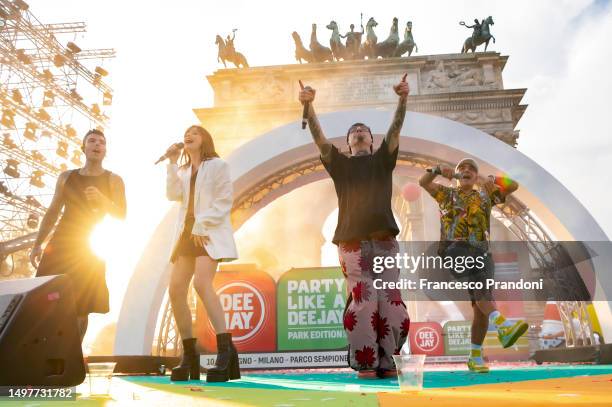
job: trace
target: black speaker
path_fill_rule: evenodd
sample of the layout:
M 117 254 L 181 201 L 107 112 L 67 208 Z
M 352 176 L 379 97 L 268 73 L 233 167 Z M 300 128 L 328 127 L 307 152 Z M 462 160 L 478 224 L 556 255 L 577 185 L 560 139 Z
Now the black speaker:
M 76 386 L 85 380 L 85 369 L 69 275 L 60 275 L 16 280 L 0 281 L 0 386 L 52 386 L 65 387 Z

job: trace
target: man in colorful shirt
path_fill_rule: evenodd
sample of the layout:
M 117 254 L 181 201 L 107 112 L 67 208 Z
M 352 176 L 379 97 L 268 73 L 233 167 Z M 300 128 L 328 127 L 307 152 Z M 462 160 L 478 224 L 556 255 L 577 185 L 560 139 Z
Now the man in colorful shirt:
M 489 251 L 490 217 L 493 205 L 505 202 L 507 196 L 518 189 L 518 183 L 506 177 L 489 176 L 480 189 L 475 188 L 478 178 L 478 164 L 471 157 L 460 161 L 454 169 L 447 165 L 441 164 L 423 175 L 418 183 L 436 200 L 440 208 L 441 232 L 440 255 L 445 256 L 460 253 L 468 253 L 472 255 L 484 255 L 486 260 L 482 269 L 475 268 L 468 273 L 470 281 L 483 281 L 493 275 L 494 264 Z M 496 309 L 490 289 L 468 290 L 474 314 L 471 332 L 471 350 L 467 365 L 471 371 L 486 373 L 489 369 L 482 357 L 482 345 L 490 322 L 497 328 L 499 340 L 504 348 L 512 346 L 521 335 L 527 330 L 528 326 L 524 321 L 520 320 L 512 324 Z M 458 178 L 458 187 L 449 187 L 433 182 L 437 175 L 441 175 L 450 180 Z

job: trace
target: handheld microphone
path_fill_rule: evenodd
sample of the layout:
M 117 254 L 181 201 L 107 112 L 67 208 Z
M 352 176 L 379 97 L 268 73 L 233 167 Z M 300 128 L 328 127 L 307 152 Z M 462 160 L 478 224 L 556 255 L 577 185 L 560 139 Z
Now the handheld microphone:
M 303 130 L 306 128 L 307 124 L 308 112 L 309 106 L 309 102 L 305 102 L 303 106 L 302 123 L 301 125 Z M 303 91 L 305 88 L 301 80 L 298 80 L 300 86 Z
M 180 142 L 172 145 L 168 150 L 169 151 L 174 148 L 179 149 L 177 150 L 183 149 L 184 145 L 184 143 Z M 167 152 L 159 158 L 155 163 L 154 165 L 155 165 L 167 159 L 168 157 L 168 152 Z
M 439 168 L 428 168 L 426 171 L 430 173 L 432 173 L 436 175 L 442 175 L 442 173 Z M 457 179 L 461 179 L 462 178 L 462 174 L 460 173 L 454 173 L 453 178 Z
M 303 131 L 306 128 L 307 124 L 307 117 L 308 113 L 309 105 L 310 102 L 305 102 L 303 108 L 302 122 L 301 127 Z

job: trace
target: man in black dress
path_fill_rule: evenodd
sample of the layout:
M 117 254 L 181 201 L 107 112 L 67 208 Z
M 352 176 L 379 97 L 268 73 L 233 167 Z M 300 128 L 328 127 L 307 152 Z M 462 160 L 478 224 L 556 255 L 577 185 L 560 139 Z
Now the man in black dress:
M 100 130 L 95 129 L 87 132 L 81 146 L 87 160 L 83 168 L 65 171 L 59 175 L 54 195 L 50 205 L 42 220 L 36 241 L 33 246 L 30 257 L 31 263 L 37 270 L 37 276 L 68 274 L 71 279 L 80 333 L 82 342 L 87 328 L 89 313 L 107 313 L 109 309 L 109 295 L 105 277 L 105 263 L 92 252 L 89 243 L 89 236 L 94 227 L 107 214 L 120 218 L 125 218 L 126 206 L 124 184 L 121 177 L 103 168 L 102 163 L 106 153 L 106 138 Z M 64 212 L 49 242 L 43 251 L 41 246 L 55 226 L 63 208 Z

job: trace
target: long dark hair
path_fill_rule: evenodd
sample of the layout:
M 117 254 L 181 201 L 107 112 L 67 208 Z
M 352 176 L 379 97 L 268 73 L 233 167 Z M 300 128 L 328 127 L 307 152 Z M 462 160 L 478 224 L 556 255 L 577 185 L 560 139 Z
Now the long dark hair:
M 192 125 L 185 131 L 185 135 L 192 130 L 196 130 L 201 137 L 202 141 L 200 149 L 200 156 L 203 162 L 214 157 L 219 157 L 215 149 L 214 144 L 212 137 L 208 131 L 201 126 L 197 125 Z M 181 165 L 185 167 L 191 165 L 191 160 L 190 156 L 186 152 L 184 148 L 180 158 Z

